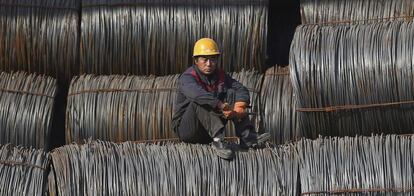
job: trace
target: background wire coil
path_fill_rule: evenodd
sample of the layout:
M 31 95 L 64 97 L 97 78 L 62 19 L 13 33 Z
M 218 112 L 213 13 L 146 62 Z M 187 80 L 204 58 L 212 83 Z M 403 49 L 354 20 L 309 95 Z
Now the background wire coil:
M 239 71 L 243 68 L 255 68 L 259 70 L 264 63 L 266 52 L 268 0 L 159 0 L 155 1 L 149 0 L 83 0 L 82 5 L 81 42 L 80 46 L 81 66 L 82 73 L 97 74 L 106 74 L 165 75 L 182 73 L 192 62 L 192 51 L 194 43 L 202 37 L 211 37 L 217 41 L 222 53 L 220 61 L 226 71 Z
M 302 24 L 329 23 L 362 23 L 382 21 L 393 20 L 411 20 L 414 16 L 414 2 L 411 0 L 301 0 L 301 10 Z
M 291 82 L 289 70 L 289 66 L 283 67 L 275 66 L 270 68 L 265 72 L 263 84 L 261 90 L 260 98 L 261 100 L 261 114 L 264 131 L 272 134 L 272 142 L 275 144 L 281 144 L 294 141 L 299 140 L 301 136 L 299 129 L 296 107 L 296 97 L 293 93 L 293 88 Z
M 0 71 L 26 71 L 30 73 L 38 73 L 56 77 L 60 81 L 68 83 L 72 76 L 79 74 L 79 37 L 78 33 L 79 25 L 79 17 L 78 13 L 80 4 L 79 0 L 52 0 L 48 1 L 40 0 L 0 0 Z
M 32 146 L 32 147 L 48 149 L 53 117 L 54 105 L 54 98 L 57 86 L 55 79 L 43 75 L 29 74 L 23 72 L 9 73 L 2 72 L 0 75 L 0 107 L 2 112 L 0 112 L 0 143 L 2 144 L 11 143 L 15 145 Z
M 14 147 L 9 144 L 0 146 L 0 180 L 0 195 L 29 195 L 42 196 L 46 193 L 47 177 L 50 160 L 50 155 L 42 150 L 36 150 L 32 148 Z
M 414 95 L 412 82 L 414 78 L 413 66 L 414 52 L 414 27 L 413 22 L 400 22 L 395 21 L 363 25 L 324 26 L 310 25 L 298 26 L 292 43 L 290 60 L 291 66 L 292 81 L 294 88 L 294 93 L 298 95 L 300 114 L 301 123 L 300 127 L 306 137 L 316 138 L 319 134 L 327 136 L 340 136 L 367 135 L 374 133 L 411 133 L 414 126 L 414 114 L 413 105 Z

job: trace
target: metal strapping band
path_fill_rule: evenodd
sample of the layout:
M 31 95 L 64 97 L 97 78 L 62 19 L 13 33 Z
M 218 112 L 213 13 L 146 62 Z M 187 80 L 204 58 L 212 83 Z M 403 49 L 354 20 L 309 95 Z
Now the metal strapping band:
M 19 7 L 30 8 L 47 9 L 51 9 L 68 10 L 73 10 L 78 11 L 79 9 L 80 8 L 71 7 L 67 7 L 51 6 L 38 5 L 26 4 L 12 4 L 0 3 L 0 7 Z
M 400 102 L 394 102 L 377 104 L 373 104 L 355 105 L 350 105 L 336 106 L 332 106 L 321 108 L 297 108 L 296 111 L 301 112 L 332 112 L 342 110 L 364 109 L 371 108 L 379 108 L 383 107 L 399 105 L 408 104 L 413 104 L 414 102 L 414 101 L 402 101 Z
M 367 189 L 344 189 L 340 190 L 322 191 L 314 191 L 302 193 L 301 195 L 321 194 L 329 194 L 348 193 L 353 193 L 372 192 L 413 192 L 414 190 L 414 188 L 410 187 L 408 188 L 385 188 Z
M 0 87 L 0 91 L 2 91 L 8 93 L 15 93 L 26 94 L 38 96 L 44 96 L 42 97 L 52 98 L 53 100 L 54 96 L 52 96 L 44 94 L 31 92 L 25 91 L 15 90 L 5 89 L 1 89 Z
M 176 91 L 179 89 L 175 88 L 159 88 L 157 89 L 96 89 L 84 90 L 71 93 L 68 94 L 68 96 L 72 96 L 81 94 L 92 93 L 103 93 L 122 92 L 136 92 L 147 93 L 161 91 Z
M 47 169 L 45 168 L 40 166 L 27 163 L 13 161 L 5 160 L 0 160 L 0 164 L 15 166 L 14 165 L 26 166 L 40 169 L 45 170 Z
M 322 25 L 339 24 L 345 24 L 359 22 L 379 21 L 387 21 L 400 19 L 411 20 L 414 18 L 414 16 L 408 15 L 410 16 L 389 17 L 385 18 L 380 18 L 374 19 L 376 18 L 371 19 L 353 20 L 335 21 L 323 22 L 317 23 L 313 23 L 303 24 L 304 26 L 311 25 Z

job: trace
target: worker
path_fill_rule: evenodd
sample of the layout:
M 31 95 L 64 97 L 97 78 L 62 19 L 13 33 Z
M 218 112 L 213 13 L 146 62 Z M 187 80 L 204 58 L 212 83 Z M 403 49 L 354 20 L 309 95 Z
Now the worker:
M 207 144 L 210 143 L 218 156 L 224 159 L 232 159 L 234 154 L 231 146 L 224 141 L 226 123 L 230 120 L 235 124 L 236 134 L 240 139 L 240 147 L 245 149 L 254 147 L 270 138 L 269 134 L 263 134 L 259 136 L 255 131 L 254 126 L 248 117 L 246 109 L 249 105 L 250 97 L 248 90 L 240 83 L 232 78 L 218 67 L 218 60 L 220 53 L 217 45 L 215 41 L 209 38 L 202 38 L 195 43 L 193 53 L 193 58 L 194 64 L 190 67 L 180 76 L 179 81 L 178 94 L 175 103 L 174 112 L 172 122 L 173 129 L 182 142 Z

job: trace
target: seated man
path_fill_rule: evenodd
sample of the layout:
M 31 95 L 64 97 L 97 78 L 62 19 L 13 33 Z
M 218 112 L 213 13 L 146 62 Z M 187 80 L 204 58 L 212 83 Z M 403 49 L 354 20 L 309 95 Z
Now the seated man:
M 218 156 L 225 159 L 232 159 L 233 155 L 232 149 L 227 145 L 223 141 L 225 130 L 225 126 L 228 120 L 232 120 L 235 126 L 237 136 L 240 138 L 240 146 L 243 148 L 250 148 L 265 140 L 269 139 L 270 134 L 264 134 L 258 137 L 253 125 L 247 115 L 246 111 L 250 98 L 247 88 L 237 81 L 232 78 L 222 70 L 217 68 L 217 64 L 220 53 L 217 45 L 214 40 L 208 38 L 204 38 L 197 41 L 194 47 L 193 57 L 195 64 L 188 68 L 179 78 L 179 88 L 172 121 L 173 129 L 182 141 L 190 143 L 199 143 L 206 144 L 212 142 L 212 146 L 215 150 Z M 226 102 L 235 102 L 231 106 Z

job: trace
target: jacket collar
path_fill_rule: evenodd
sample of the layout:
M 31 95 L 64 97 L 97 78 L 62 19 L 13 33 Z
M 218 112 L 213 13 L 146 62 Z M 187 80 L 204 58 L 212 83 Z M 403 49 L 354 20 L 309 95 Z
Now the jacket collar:
M 202 82 L 209 85 L 213 84 L 217 83 L 216 82 L 219 78 L 218 74 L 219 72 L 217 68 L 214 73 L 213 73 L 209 76 L 208 76 L 204 74 L 198 69 L 197 65 L 193 65 L 193 68 L 197 74 L 200 78 Z

